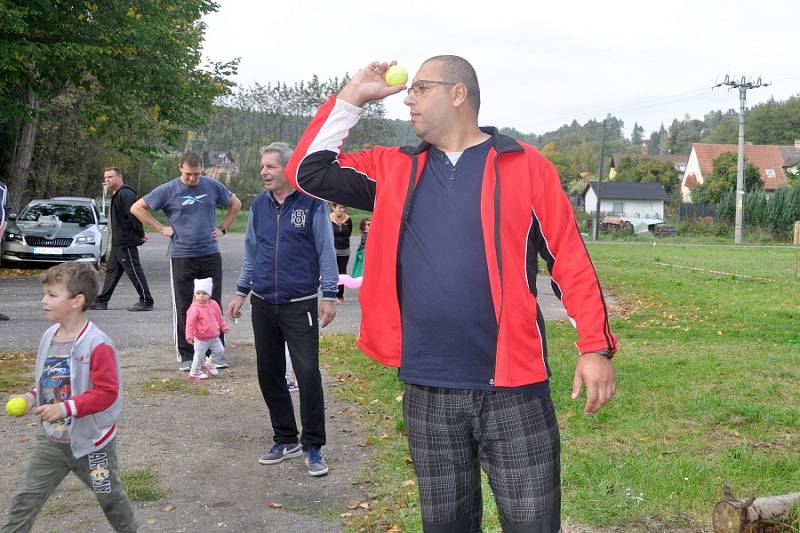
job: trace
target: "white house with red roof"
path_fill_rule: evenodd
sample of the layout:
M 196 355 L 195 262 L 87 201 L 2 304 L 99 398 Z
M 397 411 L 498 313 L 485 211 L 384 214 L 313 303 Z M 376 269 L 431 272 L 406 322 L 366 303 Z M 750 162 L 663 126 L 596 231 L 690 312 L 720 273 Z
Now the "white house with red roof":
M 791 146 L 745 144 L 745 159 L 759 168 L 760 174 L 764 184 L 764 189 L 768 194 L 772 193 L 777 189 L 789 185 L 789 174 L 797 171 L 800 154 L 800 138 Z M 691 191 L 698 185 L 704 183 L 706 177 L 711 176 L 713 169 L 713 161 L 722 154 L 727 152 L 738 153 L 738 146 L 734 144 L 714 144 L 694 143 L 687 164 L 681 183 L 682 202 L 691 203 Z

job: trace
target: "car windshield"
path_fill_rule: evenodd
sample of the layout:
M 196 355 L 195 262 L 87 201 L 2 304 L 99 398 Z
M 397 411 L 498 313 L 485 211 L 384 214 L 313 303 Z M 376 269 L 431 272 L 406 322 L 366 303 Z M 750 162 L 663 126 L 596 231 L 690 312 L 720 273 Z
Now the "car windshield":
M 43 216 L 56 216 L 62 223 L 69 224 L 89 225 L 94 223 L 94 219 L 91 208 L 87 206 L 79 205 L 47 203 L 40 203 L 27 206 L 20 215 L 18 220 L 25 221 L 36 221 Z

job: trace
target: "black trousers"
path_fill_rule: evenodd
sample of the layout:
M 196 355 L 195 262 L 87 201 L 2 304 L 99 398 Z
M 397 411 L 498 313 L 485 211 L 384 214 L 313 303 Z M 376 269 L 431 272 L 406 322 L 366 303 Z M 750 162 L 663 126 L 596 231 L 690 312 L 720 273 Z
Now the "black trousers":
M 344 256 L 337 255 L 336 257 L 338 269 L 338 274 L 347 274 L 347 267 L 349 260 L 349 254 Z M 337 297 L 342 298 L 344 294 L 344 287 L 343 283 L 338 285 Z
M 139 301 L 147 305 L 152 305 L 154 301 L 149 289 L 147 281 L 141 265 L 137 247 L 121 247 L 111 248 L 108 258 L 106 274 L 102 290 L 94 301 L 101 303 L 108 303 L 123 273 L 127 274 L 139 296 Z
M 194 279 L 202 279 L 211 277 L 213 281 L 212 298 L 222 306 L 221 298 L 222 268 L 221 254 L 213 254 L 208 256 L 172 258 L 170 260 L 172 290 L 173 294 L 173 316 L 175 328 L 175 344 L 178 361 L 189 362 L 193 360 L 194 350 L 193 346 L 186 342 L 185 336 L 186 314 L 193 300 L 194 288 Z M 224 345 L 224 335 L 220 333 L 220 338 Z
M 300 441 L 305 451 L 311 447 L 321 447 L 326 443 L 324 409 L 324 400 L 319 363 L 319 327 L 317 319 L 318 298 L 283 304 L 269 304 L 254 294 L 251 298 L 253 328 L 255 343 L 259 384 L 269 412 L 276 443 L 294 444 L 298 442 L 298 431 L 291 397 L 285 379 L 285 355 L 284 342 L 287 343 L 299 389 L 302 430 Z

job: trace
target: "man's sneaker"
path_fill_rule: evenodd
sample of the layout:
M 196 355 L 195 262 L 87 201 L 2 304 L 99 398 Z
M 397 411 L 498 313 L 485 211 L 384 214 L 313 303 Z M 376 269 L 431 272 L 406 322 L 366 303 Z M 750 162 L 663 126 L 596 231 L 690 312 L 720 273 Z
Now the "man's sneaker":
M 94 310 L 107 310 L 108 308 L 107 306 L 107 302 L 100 302 L 96 301 L 87 309 Z
M 187 361 L 181 361 L 179 364 L 179 371 L 186 372 L 187 372 L 191 371 L 192 361 L 193 360 L 189 360 Z
M 290 392 L 294 392 L 299 391 L 299 388 L 297 382 L 293 379 L 289 379 L 285 382 L 287 383 L 287 387 Z
M 215 366 L 215 365 L 211 364 L 209 358 L 206 358 L 202 366 L 203 370 L 205 371 L 212 376 L 218 376 L 219 372 Z
M 290 444 L 276 443 L 271 449 L 259 458 L 258 462 L 265 465 L 276 464 L 290 458 L 298 457 L 304 453 L 302 450 L 302 445 L 298 443 Z
M 226 369 L 230 367 L 230 365 L 224 357 L 225 356 L 220 356 L 217 358 L 213 359 L 212 363 L 213 363 L 217 370 L 218 369 Z
M 145 311 L 151 311 L 153 308 L 153 304 L 146 304 L 142 302 L 137 302 L 137 303 L 127 308 L 127 310 L 132 312 Z
M 205 380 L 209 379 L 209 375 L 205 373 L 200 371 L 190 371 L 188 377 L 188 379 L 195 381 Z
M 327 474 L 329 470 L 320 452 L 320 448 L 310 448 L 303 452 L 305 462 L 308 467 L 308 471 L 311 476 L 322 476 Z

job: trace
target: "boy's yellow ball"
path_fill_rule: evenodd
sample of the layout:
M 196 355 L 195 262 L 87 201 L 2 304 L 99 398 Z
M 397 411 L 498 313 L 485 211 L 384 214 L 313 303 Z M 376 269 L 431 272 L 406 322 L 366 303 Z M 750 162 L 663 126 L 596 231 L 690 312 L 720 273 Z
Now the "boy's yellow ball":
M 20 416 L 25 413 L 27 407 L 27 403 L 25 399 L 20 396 L 16 396 L 9 399 L 6 405 L 6 410 L 9 415 L 15 417 Z
M 392 86 L 396 86 L 405 85 L 408 80 L 408 73 L 405 67 L 398 65 L 393 65 L 387 69 L 385 74 L 385 78 L 387 85 Z

